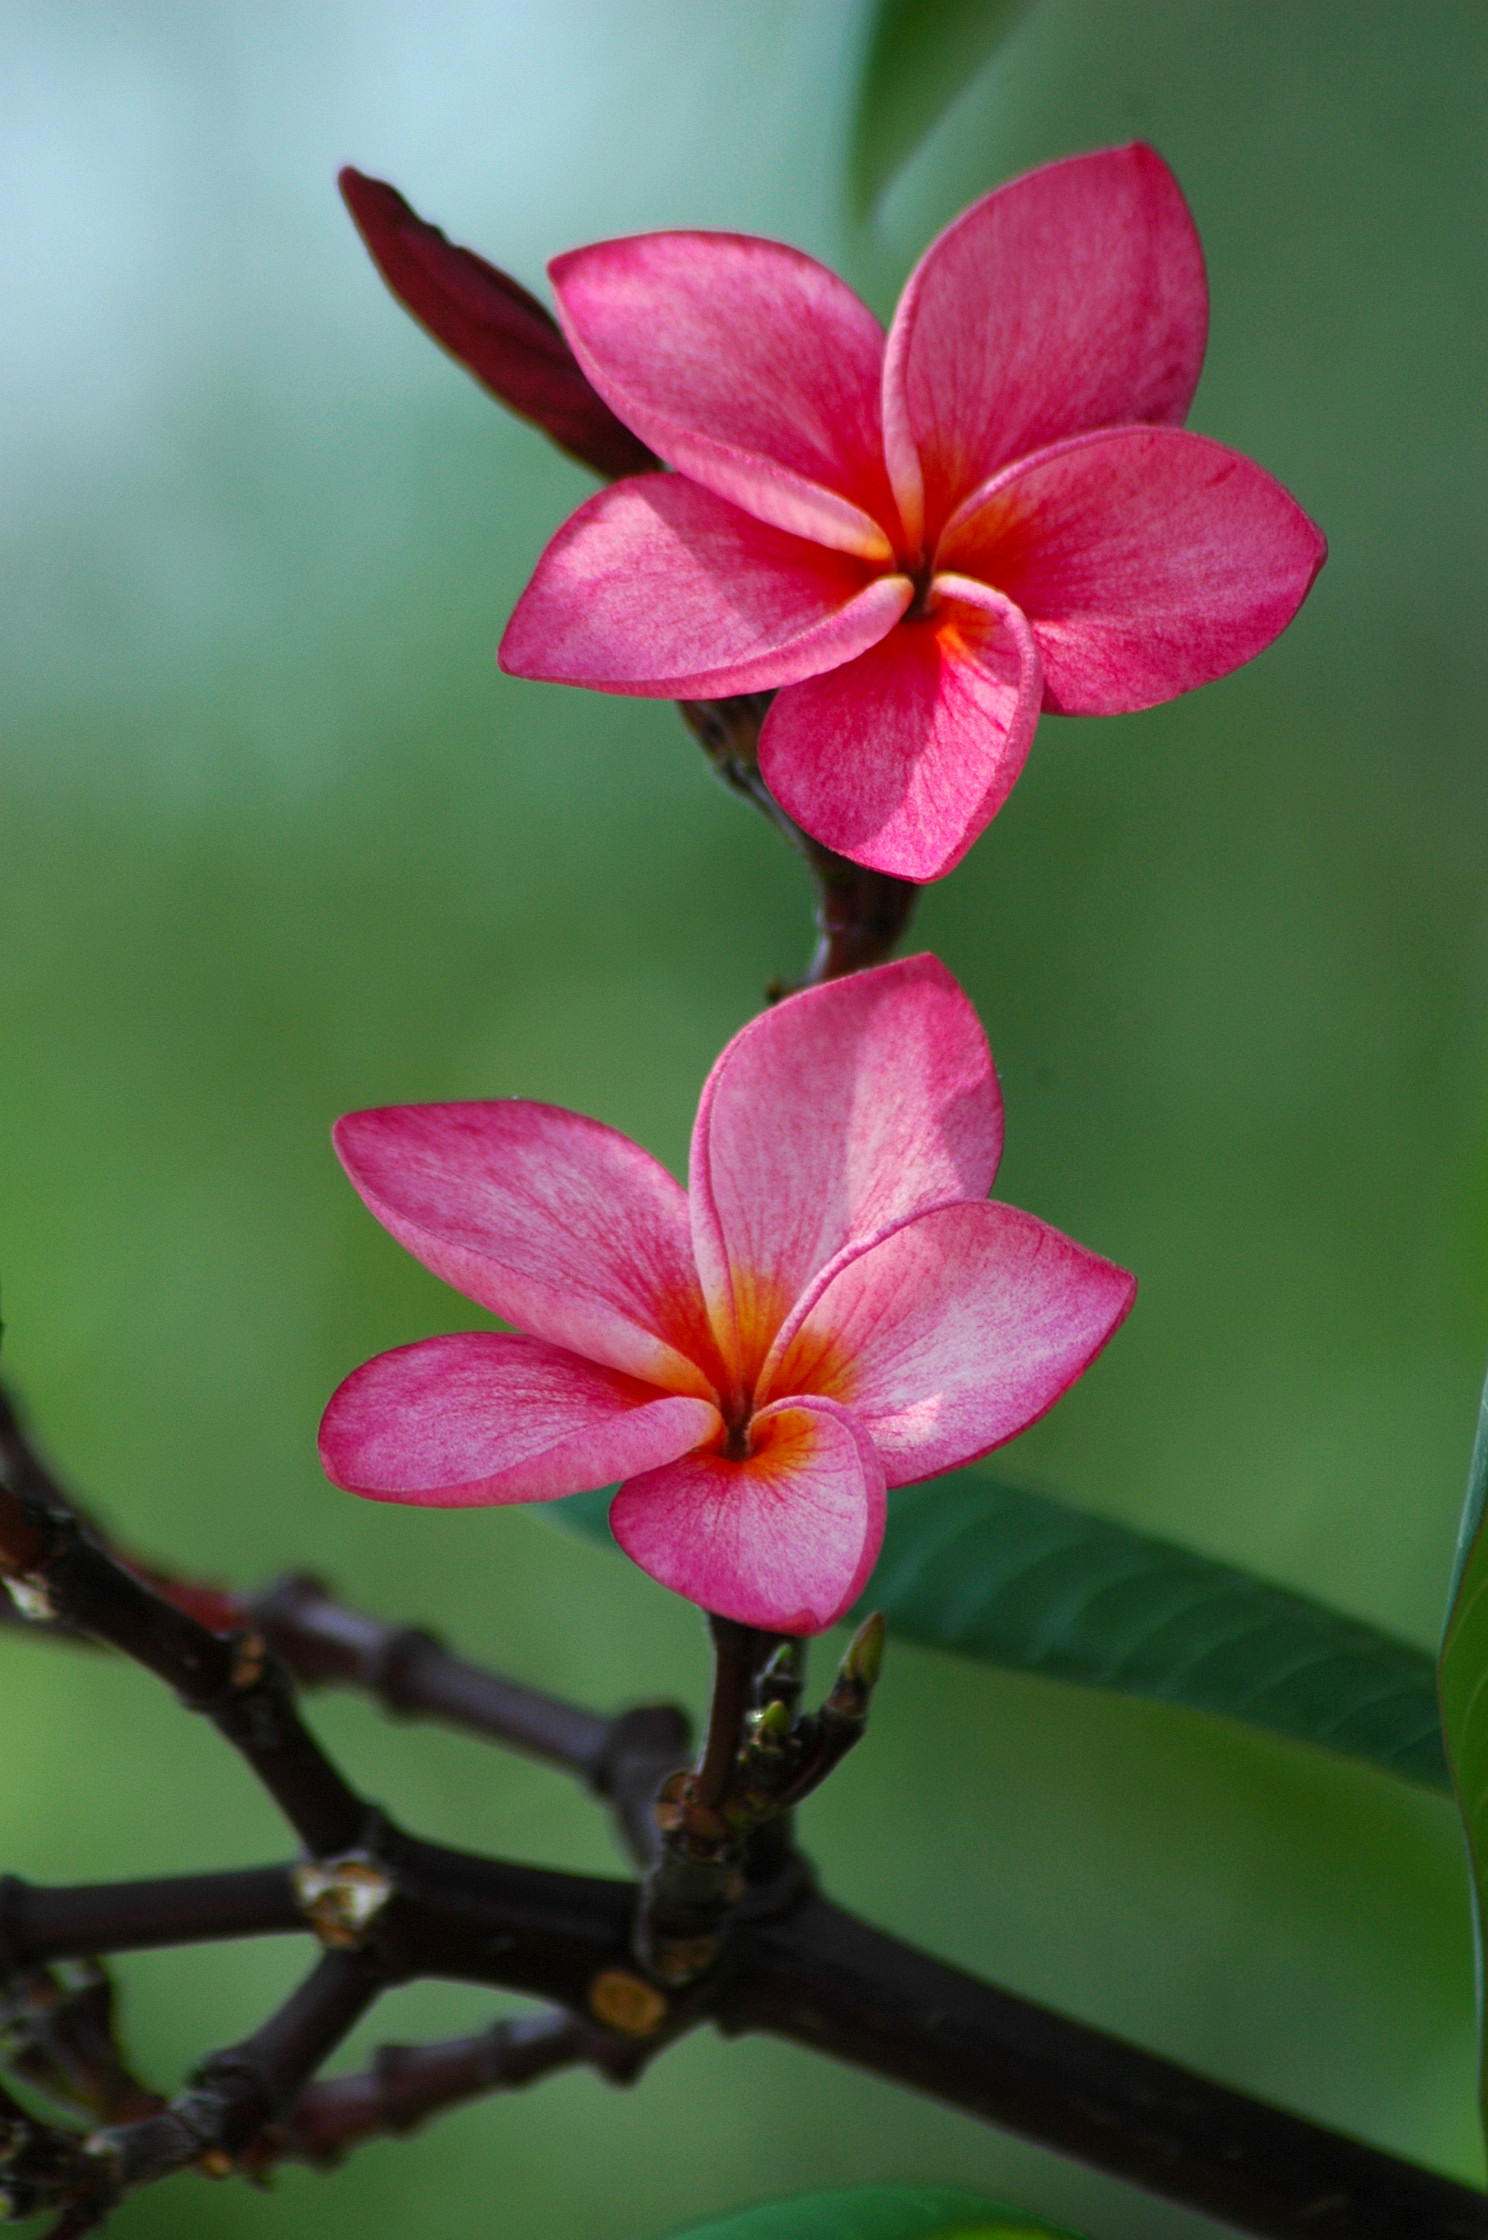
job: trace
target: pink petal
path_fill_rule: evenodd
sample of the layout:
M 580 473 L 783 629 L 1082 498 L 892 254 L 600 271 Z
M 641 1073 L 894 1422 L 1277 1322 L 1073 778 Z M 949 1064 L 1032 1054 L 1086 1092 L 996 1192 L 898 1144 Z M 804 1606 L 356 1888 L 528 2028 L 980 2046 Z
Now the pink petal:
M 904 622 L 851 664 L 793 686 L 775 699 L 761 735 L 760 765 L 772 793 L 802 828 L 833 850 L 871 868 L 914 881 L 933 881 L 953 868 L 1006 798 L 1021 771 L 1036 725 L 1043 695 L 1038 650 L 1024 616 L 1003 593 L 959 575 L 935 578 L 937 601 L 927 618 Z
M 332 1138 L 351 1181 L 378 1220 L 427 1267 L 466 1296 L 540 1337 L 669 1390 L 711 1398 L 714 1354 L 692 1260 L 685 1193 L 656 1161 L 618 1132 L 558 1107 L 515 1100 L 385 1108 L 355 1113 L 337 1121 Z
M 795 249 L 767 240 L 725 233 L 671 232 L 603 243 L 554 259 L 549 268 L 564 328 L 590 381 L 628 427 L 671 464 L 765 522 L 833 547 L 883 561 L 893 549 L 884 527 L 898 528 L 883 463 L 878 412 L 884 333 L 870 311 L 835 274 Z
M 1018 1434 L 1046 1411 L 1081 1374 L 1128 1312 L 1136 1291 L 1132 1276 L 1026 1213 L 1002 1204 L 981 1202 L 944 1206 L 918 1216 L 838 1265 L 781 1333 L 780 1357 L 761 1382 L 761 1396 L 782 1405 L 789 1393 L 825 1394 L 845 1405 L 873 1436 L 890 1486 L 910 1483 L 962 1465 Z
M 509 1334 L 484 1332 L 437 1337 L 378 1356 L 353 1373 L 336 1391 L 322 1420 L 319 1454 L 332 1483 L 371 1498 L 446 1507 L 547 1500 L 600 1487 L 632 1472 L 652 1469 L 721 1434 L 721 1418 L 706 1400 L 658 1395 L 653 1388 L 537 1340 Z
M 1064 437 L 1122 422 L 1182 423 L 1201 371 L 1207 328 L 1207 292 L 1200 243 L 1177 182 L 1154 150 L 1138 144 L 1054 163 L 1001 187 L 972 207 L 930 246 L 909 280 L 893 322 L 884 367 L 885 446 L 907 533 L 932 549 L 941 524 L 964 496 L 1006 462 Z
M 884 1475 L 873 1443 L 847 1410 L 814 1397 L 763 1410 L 753 1420 L 754 1452 L 744 1461 L 698 1451 L 623 1484 L 609 1512 L 612 1530 L 621 1547 L 652 1577 L 715 1614 L 768 1630 L 800 1635 L 820 1632 L 835 1622 L 860 1594 L 879 1552 L 884 1528 Z
M 551 541 L 508 625 L 498 659 L 508 673 L 629 694 L 712 698 L 779 686 L 848 661 L 890 631 L 914 594 L 905 576 L 877 574 L 858 560 L 772 528 L 683 476 L 657 476 L 629 479 L 585 502 Z
M 389 289 L 432 337 L 502 402 L 538 425 L 561 447 L 603 476 L 633 475 L 660 464 L 593 390 L 552 316 L 521 284 L 473 252 L 450 243 L 439 229 L 420 219 L 394 187 L 347 167 L 338 175 L 341 192 L 359 232 Z
M 978 495 L 942 539 L 945 563 L 997 583 L 1028 615 L 1043 663 L 1046 707 L 1070 714 L 1111 714 L 1149 707 L 1226 674 L 1264 649 L 1294 617 L 1327 553 L 1324 538 L 1293 498 L 1255 463 L 1208 438 L 1173 429 L 1128 428 L 1076 439 L 1011 467 Z
M 937 1203 L 985 1196 L 996 1170 L 1002 1143 L 1002 1105 L 986 1039 L 972 1005 L 938 959 L 922 954 L 801 992 L 753 1020 L 727 1045 L 704 1088 L 691 1147 L 691 1205 L 697 1262 L 715 1322 L 746 1389 L 779 1324 L 812 1277 L 848 1242 Z

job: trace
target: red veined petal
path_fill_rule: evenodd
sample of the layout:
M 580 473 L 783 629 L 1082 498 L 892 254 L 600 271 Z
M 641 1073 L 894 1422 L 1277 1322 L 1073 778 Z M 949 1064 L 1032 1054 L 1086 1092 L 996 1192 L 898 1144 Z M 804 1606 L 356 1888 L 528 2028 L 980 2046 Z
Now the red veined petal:
M 916 1216 L 855 1255 L 846 1254 L 781 1334 L 779 1353 L 761 1392 L 782 1408 L 793 1391 L 838 1399 L 871 1434 L 891 1486 L 910 1483 L 965 1464 L 1028 1428 L 1080 1376 L 1128 1312 L 1136 1291 L 1132 1276 L 1032 1216 L 1002 1203 L 947 1205 Z
M 551 541 L 501 640 L 500 664 L 509 673 L 607 691 L 670 698 L 713 698 L 776 687 L 848 661 L 891 629 L 914 595 L 907 578 L 873 571 L 860 561 L 768 526 L 683 475 L 635 477 L 598 494 L 576 512 Z
M 693 1134 L 690 1198 L 696 1259 L 715 1326 L 746 1391 L 781 1320 L 813 1277 L 845 1244 L 928 1206 L 964 1197 L 984 1198 L 996 1171 L 1002 1143 L 1002 1106 L 986 1038 L 971 1003 L 938 959 L 922 954 L 798 993 L 750 1022 L 728 1045 L 705 1085 Z
M 801 1635 L 824 1631 L 858 1598 L 877 1558 L 884 1530 L 884 1474 L 873 1442 L 847 1411 L 826 1400 L 805 1398 L 760 1411 L 751 1427 L 756 1447 L 746 1460 L 733 1461 L 716 1452 L 696 1452 L 623 1484 L 610 1510 L 610 1525 L 619 1544 L 641 1568 L 670 1588 L 717 1615 L 769 1630 Z
M 320 1433 L 321 1463 L 334 1484 L 370 1498 L 441 1507 L 544 1501 L 596 1488 L 665 1463 L 722 1433 L 722 1420 L 708 1401 L 669 1395 L 541 1341 L 513 1334 L 483 1332 L 437 1337 L 375 1357 L 342 1382 L 325 1412 Z
M 615 1130 L 555 1106 L 512 1100 L 382 1108 L 348 1115 L 335 1124 L 334 1143 L 351 1181 L 375 1216 L 411 1253 L 457 1290 L 537 1337 L 672 1391 L 709 1399 L 715 1357 L 693 1265 L 685 1192 L 650 1155 Z
M 799 825 L 832 850 L 872 868 L 915 881 L 935 880 L 952 869 L 1005 800 L 1025 761 L 1043 699 L 1039 655 L 1029 624 L 1011 599 L 962 574 L 935 578 L 936 604 L 925 618 L 904 622 L 852 663 L 782 691 L 770 708 L 761 734 L 760 765 L 771 791 Z
M 994 582 L 1027 613 L 1043 664 L 1046 707 L 1069 714 L 1111 714 L 1149 707 L 1224 675 L 1263 650 L 1292 620 L 1326 556 L 1325 539 L 1292 497 L 1253 461 L 1205 437 L 1175 429 L 1127 428 L 1076 439 L 1012 466 L 969 504 L 941 540 L 945 563 Z
M 891 557 L 896 522 L 884 467 L 879 419 L 884 330 L 839 277 L 800 251 L 769 240 L 727 233 L 661 232 L 592 245 L 553 260 L 549 268 L 564 328 L 589 379 L 625 423 L 670 465 L 782 530 L 883 563 Z
M 1049 164 L 997 189 L 957 219 L 926 251 L 906 287 L 892 325 L 884 366 L 885 445 L 907 533 L 932 549 L 943 522 L 963 497 L 1009 460 L 1079 432 L 1129 422 L 1182 423 L 1199 379 L 1207 331 L 1207 289 L 1199 240 L 1177 182 L 1153 149 L 1137 144 Z

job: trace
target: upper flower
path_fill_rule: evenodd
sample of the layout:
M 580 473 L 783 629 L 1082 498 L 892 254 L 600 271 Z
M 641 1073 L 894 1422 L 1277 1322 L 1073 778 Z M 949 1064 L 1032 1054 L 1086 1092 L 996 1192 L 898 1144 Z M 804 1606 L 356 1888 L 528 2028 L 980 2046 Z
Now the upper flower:
M 610 1519 L 618 1542 L 652 1576 L 715 1613 L 772 1630 L 809 1634 L 829 1626 L 861 1592 L 882 1542 L 885 1491 L 967 1463 L 1027 1427 L 1078 1377 L 1129 1309 L 1134 1279 L 1026 1213 L 986 1200 L 1002 1148 L 1001 1102 L 986 1040 L 967 998 L 937 960 L 923 955 L 799 994 L 753 1021 L 727 1046 L 705 1086 L 693 1136 L 690 1194 L 629 1139 L 585 1117 L 527 1100 L 388 1108 L 342 1118 L 334 1140 L 352 1182 L 377 1218 L 429 1268 L 522 1332 L 438 1337 L 374 1358 L 339 1387 L 321 1426 L 321 1460 L 335 1484 L 375 1498 L 443 1506 L 547 1500 L 623 1479 Z
M 626 693 L 700 699 L 777 688 L 760 741 L 761 768 L 780 803 L 816 839 L 860 863 L 917 881 L 948 872 L 1005 799 L 1022 766 L 1040 710 L 1103 715 L 1148 707 L 1220 676 L 1255 655 L 1289 623 L 1325 556 L 1323 537 L 1282 487 L 1241 454 L 1181 429 L 1203 364 L 1208 305 L 1200 244 L 1176 181 L 1154 151 L 1139 145 L 1053 164 L 988 194 L 934 241 L 910 278 L 888 334 L 846 284 L 802 252 L 761 238 L 698 232 L 655 233 L 559 256 L 550 269 L 563 328 L 589 381 L 622 422 L 677 472 L 632 476 L 587 501 L 548 546 L 503 638 L 500 661 L 512 673 Z

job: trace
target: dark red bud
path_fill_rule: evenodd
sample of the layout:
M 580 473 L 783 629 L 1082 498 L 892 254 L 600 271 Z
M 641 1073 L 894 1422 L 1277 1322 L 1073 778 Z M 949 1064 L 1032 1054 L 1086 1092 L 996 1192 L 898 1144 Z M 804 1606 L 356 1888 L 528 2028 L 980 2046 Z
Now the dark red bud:
M 618 418 L 590 385 L 551 313 L 516 281 L 474 253 L 450 243 L 439 229 L 419 218 L 396 189 L 346 166 L 338 175 L 342 195 L 365 244 L 390 290 L 442 347 L 508 407 L 537 425 L 563 450 L 608 479 L 657 469 L 661 462 Z

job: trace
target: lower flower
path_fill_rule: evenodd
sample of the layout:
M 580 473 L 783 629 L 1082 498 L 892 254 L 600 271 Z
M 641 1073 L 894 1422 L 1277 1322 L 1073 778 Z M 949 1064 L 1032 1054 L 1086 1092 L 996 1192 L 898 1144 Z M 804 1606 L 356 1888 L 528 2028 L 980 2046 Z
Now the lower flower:
M 617 1541 L 654 1578 L 716 1614 L 775 1631 L 809 1635 L 829 1627 L 863 1591 L 882 1539 L 886 1491 L 968 1463 L 1028 1427 L 1080 1375 L 1128 1311 L 1136 1288 L 1128 1274 L 1029 1215 L 986 1199 L 1001 1151 L 1001 1103 L 986 1041 L 969 1001 L 936 959 L 920 956 L 799 994 L 752 1022 L 725 1049 L 704 1090 L 693 1141 L 689 1193 L 623 1135 L 558 1108 L 520 1101 L 377 1109 L 338 1122 L 335 1143 L 353 1183 L 378 1219 L 432 1270 L 519 1330 L 439 1337 L 378 1357 L 352 1374 L 332 1399 L 321 1428 L 321 1460 L 334 1483 L 368 1497 L 446 1507 L 547 1500 L 621 1481 L 610 1518 Z

